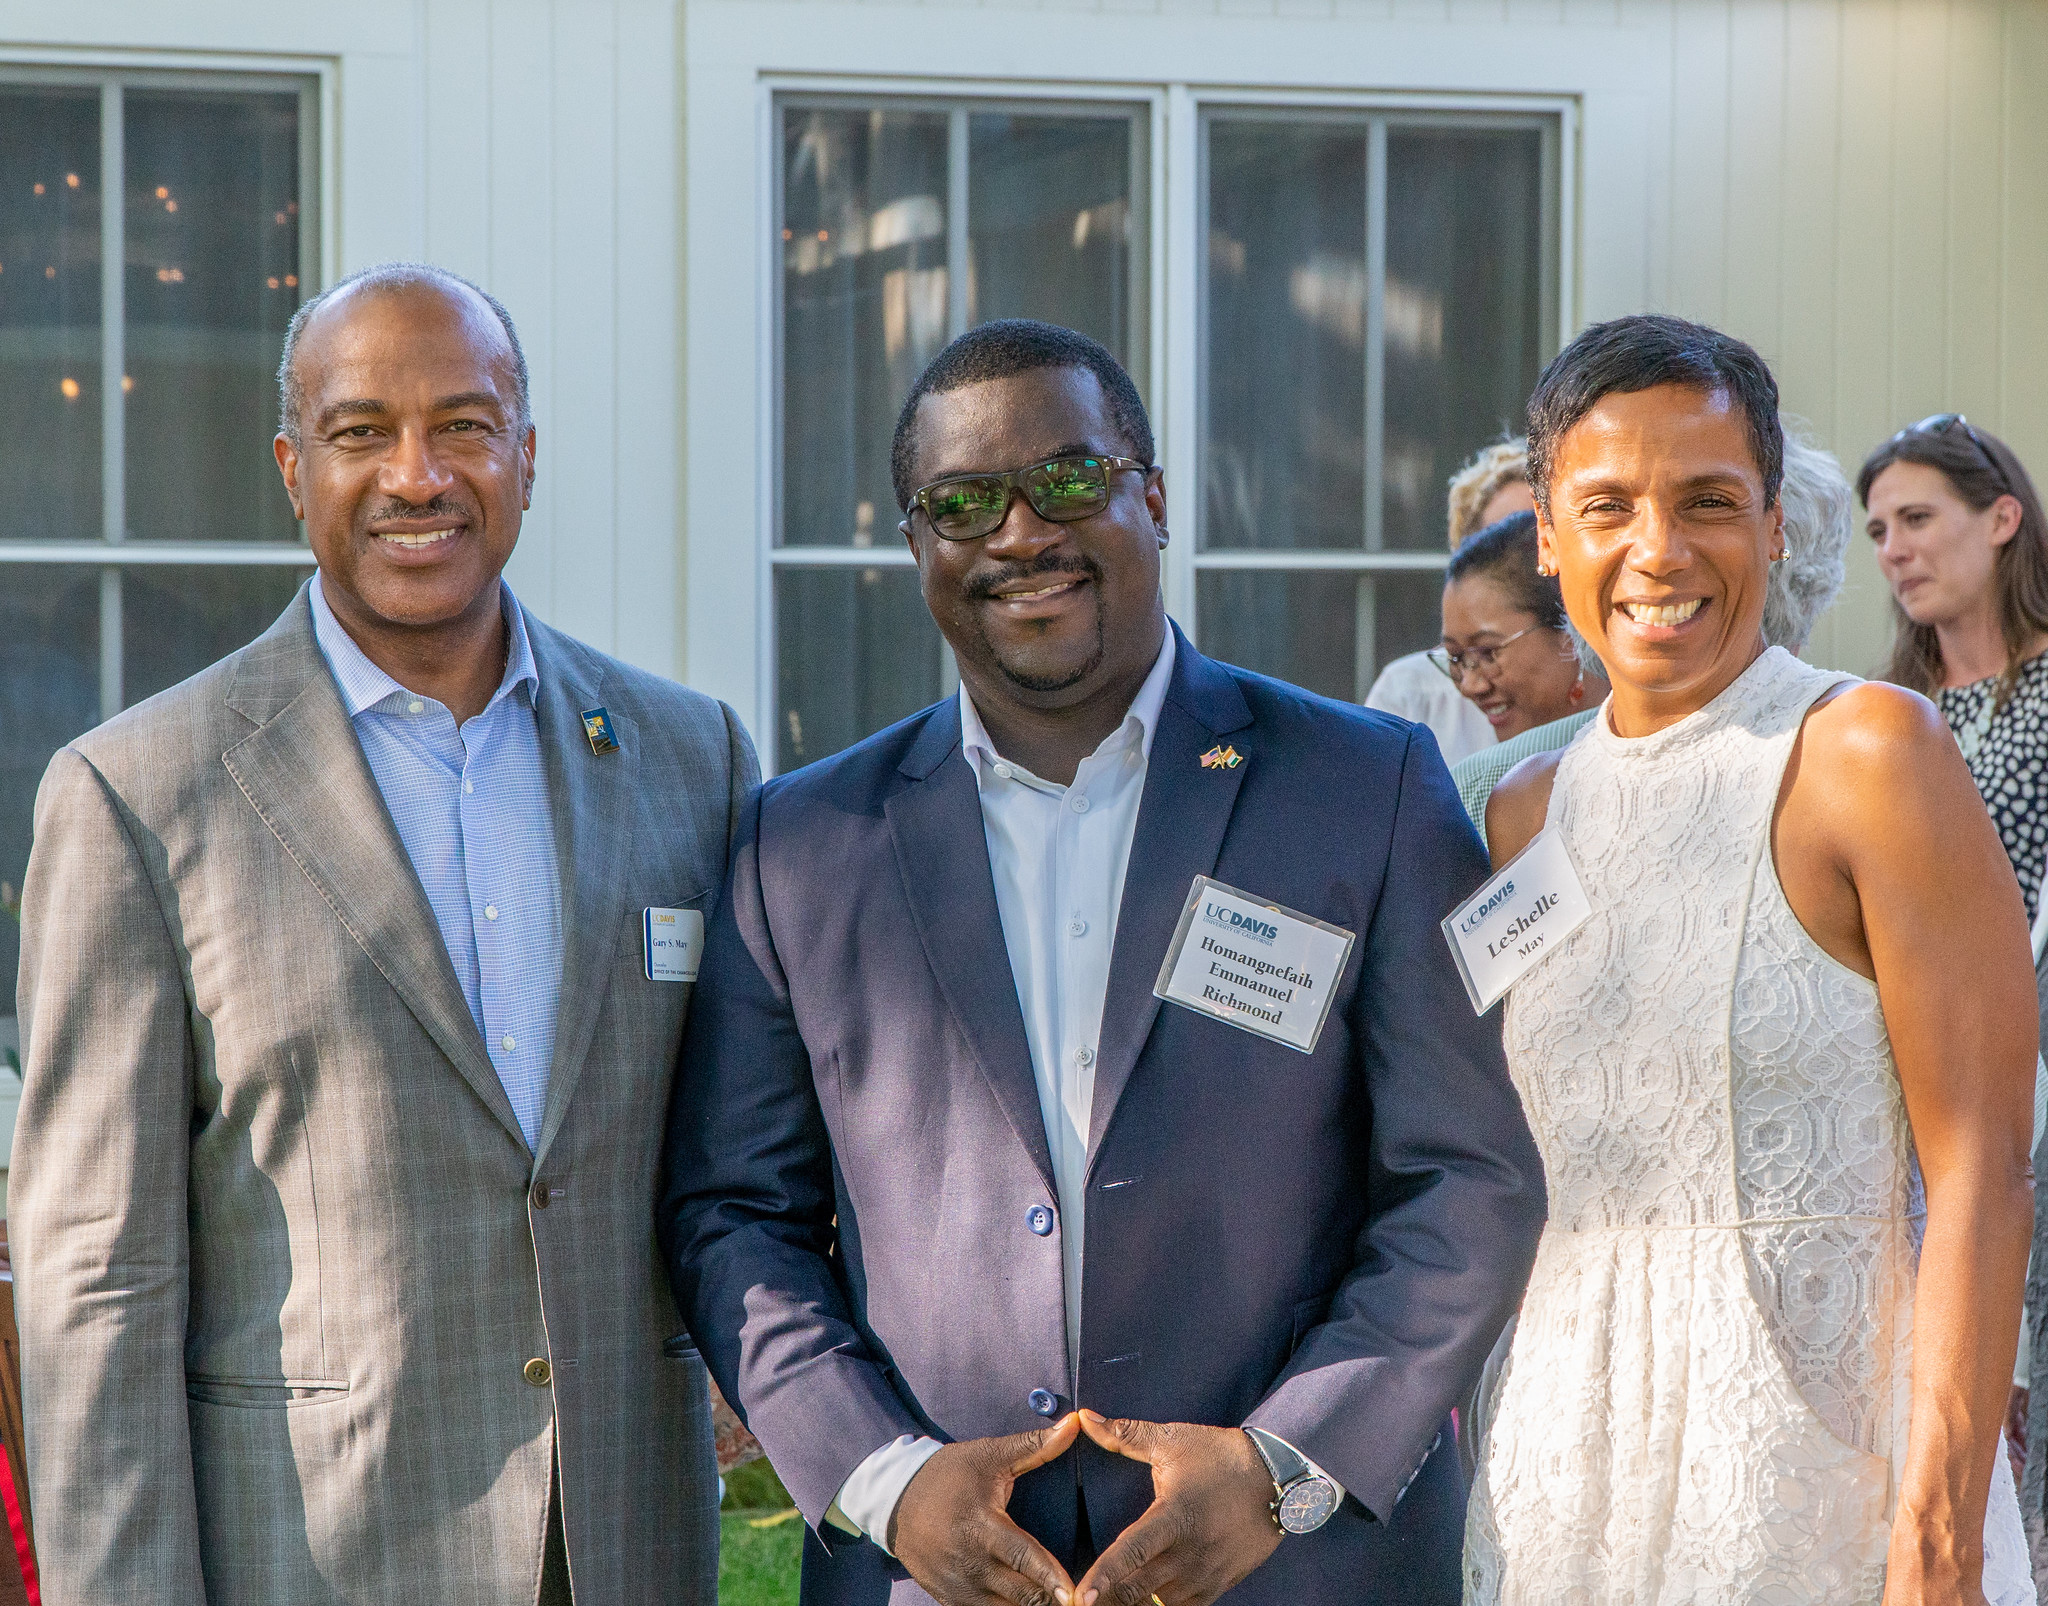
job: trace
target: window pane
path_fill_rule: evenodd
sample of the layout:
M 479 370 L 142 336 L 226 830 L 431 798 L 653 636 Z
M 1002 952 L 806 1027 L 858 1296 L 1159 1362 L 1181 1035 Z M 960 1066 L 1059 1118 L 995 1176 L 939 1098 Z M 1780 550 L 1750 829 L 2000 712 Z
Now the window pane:
M 1441 575 L 1431 571 L 1378 572 L 1208 570 L 1198 574 L 1197 594 L 1202 650 L 1213 657 L 1300 685 L 1324 696 L 1360 702 L 1381 668 L 1395 657 L 1435 645 L 1440 638 Z
M 122 576 L 123 701 L 130 706 L 180 682 L 255 639 L 277 619 L 312 570 L 296 568 L 150 565 L 129 567 Z
M 995 113 L 969 117 L 968 231 L 969 239 L 968 324 L 1013 317 L 1042 319 L 1077 329 L 1103 342 L 1144 383 L 1141 293 L 1144 231 L 1132 229 L 1133 122 L 1130 117 L 1057 117 Z
M 777 769 L 783 772 L 836 752 L 938 700 L 943 693 L 943 642 L 923 602 L 915 568 L 778 568 L 776 580 L 780 725 L 776 733 Z
M 898 515 L 889 477 L 889 445 L 899 406 L 917 372 L 946 343 L 948 323 L 947 229 L 948 141 L 946 114 L 893 111 L 790 109 L 784 114 L 782 467 L 780 541 L 792 545 L 894 545 Z
M 99 721 L 100 570 L 89 567 L 18 564 L 0 568 L 0 880 L 19 893 L 29 852 L 35 792 L 52 753 Z M 14 1014 L 13 983 L 19 960 L 18 932 L 13 919 L 0 915 L 0 975 L 9 979 L 0 990 L 0 1017 Z
M 127 519 L 137 538 L 295 540 L 299 535 L 269 449 L 275 426 L 275 373 L 284 327 L 307 291 L 300 279 L 299 104 L 295 93 L 231 94 L 129 90 L 124 97 L 127 371 L 133 382 L 127 409 Z
M 1364 127 L 1322 128 L 1303 123 L 1217 120 L 1209 125 L 1209 220 L 1205 378 L 1204 548 L 1357 549 L 1364 543 L 1367 133 Z
M 1447 480 L 1478 446 L 1524 428 L 1525 407 L 1543 358 L 1542 257 L 1550 248 L 1543 235 L 1541 142 L 1538 130 L 1394 126 L 1387 139 L 1387 264 L 1384 307 L 1385 355 L 1384 545 L 1391 549 L 1440 549 L 1447 534 Z
M 102 533 L 101 467 L 100 100 L 98 89 L 10 86 L 0 91 L 0 419 L 0 483 L 6 486 L 0 538 L 98 539 Z

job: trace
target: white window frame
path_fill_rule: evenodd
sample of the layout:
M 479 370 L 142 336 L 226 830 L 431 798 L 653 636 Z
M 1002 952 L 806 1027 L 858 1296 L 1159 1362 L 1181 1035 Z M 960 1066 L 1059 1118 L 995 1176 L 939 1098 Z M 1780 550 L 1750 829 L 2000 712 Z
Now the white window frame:
M 1202 138 L 1208 113 L 1272 109 L 1345 118 L 1422 114 L 1432 121 L 1545 120 L 1556 132 L 1545 136 L 1545 232 L 1556 252 L 1546 267 L 1546 299 L 1555 310 L 1554 350 L 1576 329 L 1577 237 L 1580 109 L 1576 94 L 1512 95 L 1245 88 L 1197 83 L 1084 83 L 761 73 L 757 79 L 757 176 L 761 240 L 757 292 L 757 499 L 752 722 L 765 771 L 772 773 L 780 727 L 774 572 L 783 567 L 915 568 L 910 552 L 892 541 L 869 548 L 775 545 L 775 517 L 781 461 L 778 297 L 779 255 L 768 238 L 779 216 L 781 148 L 775 132 L 778 99 L 791 95 L 933 104 L 1109 104 L 1149 110 L 1148 357 L 1143 379 L 1165 477 L 1172 540 L 1163 557 L 1162 582 L 1167 609 L 1198 645 L 1197 576 L 1207 570 L 1441 572 L 1449 552 L 1345 549 L 1323 551 L 1201 550 L 1201 406 L 1208 176 Z
M 10 51 L 0 59 L 0 84 L 46 84 L 98 88 L 101 99 L 101 447 L 102 525 L 100 539 L 49 540 L 9 538 L 0 527 L 0 577 L 37 565 L 97 566 L 100 571 L 100 718 L 112 718 L 124 705 L 120 575 L 130 568 L 158 565 L 311 568 L 313 557 L 306 541 L 159 541 L 129 529 L 126 517 L 125 400 L 125 156 L 122 91 L 129 89 L 194 89 L 218 92 L 297 93 L 300 107 L 300 263 L 308 299 L 334 277 L 334 63 L 324 59 L 51 51 Z
M 1058 85 L 973 82 L 949 85 L 929 80 L 763 76 L 760 96 L 762 225 L 772 234 L 782 211 L 782 148 L 776 121 L 777 105 L 790 96 L 809 101 L 892 102 L 906 110 L 978 111 L 1022 107 L 1047 115 L 1099 106 L 1137 114 L 1145 120 L 1147 165 L 1146 394 L 1157 398 L 1163 378 L 1164 218 L 1159 199 L 1165 176 L 1161 149 L 1165 98 L 1162 88 L 1124 88 L 1106 84 Z M 782 259 L 767 241 L 760 278 L 760 318 L 766 337 L 760 345 L 758 491 L 759 522 L 755 641 L 758 696 L 753 725 L 764 773 L 774 773 L 780 742 L 779 675 L 774 571 L 783 568 L 915 569 L 914 558 L 889 518 L 872 548 L 776 544 L 783 449 L 781 391 L 783 346 L 778 304 Z M 942 644 L 942 696 L 957 684 L 950 649 Z M 954 206 L 949 217 L 949 233 L 965 231 L 965 207 Z M 957 312 L 964 307 L 964 282 L 948 287 Z M 955 183 L 960 159 L 955 133 Z

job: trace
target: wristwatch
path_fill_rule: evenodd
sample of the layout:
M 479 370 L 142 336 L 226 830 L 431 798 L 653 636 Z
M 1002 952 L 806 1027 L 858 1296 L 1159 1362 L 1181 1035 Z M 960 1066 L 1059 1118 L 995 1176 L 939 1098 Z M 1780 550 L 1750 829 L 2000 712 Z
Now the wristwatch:
M 1244 1431 L 1265 1464 L 1275 1486 L 1275 1497 L 1270 1510 L 1282 1534 L 1303 1535 L 1319 1529 L 1334 1513 L 1341 1499 L 1336 1485 L 1283 1440 L 1256 1427 L 1246 1426 Z

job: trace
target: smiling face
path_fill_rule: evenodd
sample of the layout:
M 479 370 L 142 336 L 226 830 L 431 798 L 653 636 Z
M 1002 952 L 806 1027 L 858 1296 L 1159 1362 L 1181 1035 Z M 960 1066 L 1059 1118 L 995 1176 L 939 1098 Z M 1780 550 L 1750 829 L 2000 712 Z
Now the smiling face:
M 1727 394 L 1668 384 L 1604 397 L 1561 437 L 1554 449 L 1548 507 L 1538 509 L 1540 554 L 1558 572 L 1568 613 L 1603 661 L 1613 684 L 1613 726 L 1622 735 L 1644 735 L 1701 708 L 1736 679 L 1763 649 L 1761 627 L 1770 561 L 1783 551 L 1782 512 L 1767 501 L 1740 406 Z
M 1464 656 L 1465 668 L 1458 689 L 1487 717 L 1497 739 L 1505 740 L 1574 712 L 1583 704 L 1583 689 L 1575 651 L 1562 631 L 1540 627 L 1535 616 L 1517 604 L 1506 588 L 1482 571 L 1447 583 L 1442 601 L 1444 651 Z M 1482 666 L 1474 651 L 1495 648 L 1491 667 Z
M 2020 503 L 2006 495 L 1980 511 L 1961 498 L 1942 470 L 1922 463 L 1895 461 L 1878 474 L 1870 487 L 1867 524 L 1884 576 L 1901 608 L 1916 625 L 1941 626 L 1997 605 L 1996 567 L 2000 550 L 2012 540 L 2020 524 Z
M 498 578 L 514 548 L 533 482 L 534 434 L 522 429 L 510 345 L 489 307 L 466 292 L 439 286 L 371 287 L 345 292 L 320 309 L 301 334 L 295 360 L 303 394 L 299 446 L 279 435 L 275 451 L 296 514 L 304 521 L 329 605 L 356 636 L 415 635 L 469 624 L 498 610 Z
M 1019 494 L 999 529 L 980 539 L 950 542 L 937 536 L 915 508 L 902 526 L 919 563 L 922 593 L 985 718 L 1003 704 L 1040 713 L 1078 707 L 1141 682 L 1159 653 L 1165 616 L 1159 594 L 1160 552 L 1167 535 L 1160 472 L 1112 471 L 1108 504 L 1101 512 L 1071 523 L 1046 521 Z M 967 473 L 1009 472 L 1062 454 L 1126 455 L 1131 449 L 1111 422 L 1100 384 L 1085 368 L 1045 368 L 925 395 L 916 414 L 915 485 Z

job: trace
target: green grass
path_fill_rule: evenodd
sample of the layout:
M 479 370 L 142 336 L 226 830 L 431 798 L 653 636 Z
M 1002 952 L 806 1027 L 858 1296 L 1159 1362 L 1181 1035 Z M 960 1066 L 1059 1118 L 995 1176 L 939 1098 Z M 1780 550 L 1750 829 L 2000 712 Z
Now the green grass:
M 804 1523 L 795 1515 L 763 1527 L 755 1525 L 791 1508 L 791 1500 L 765 1459 L 730 1473 L 720 1518 L 719 1606 L 796 1606 Z

